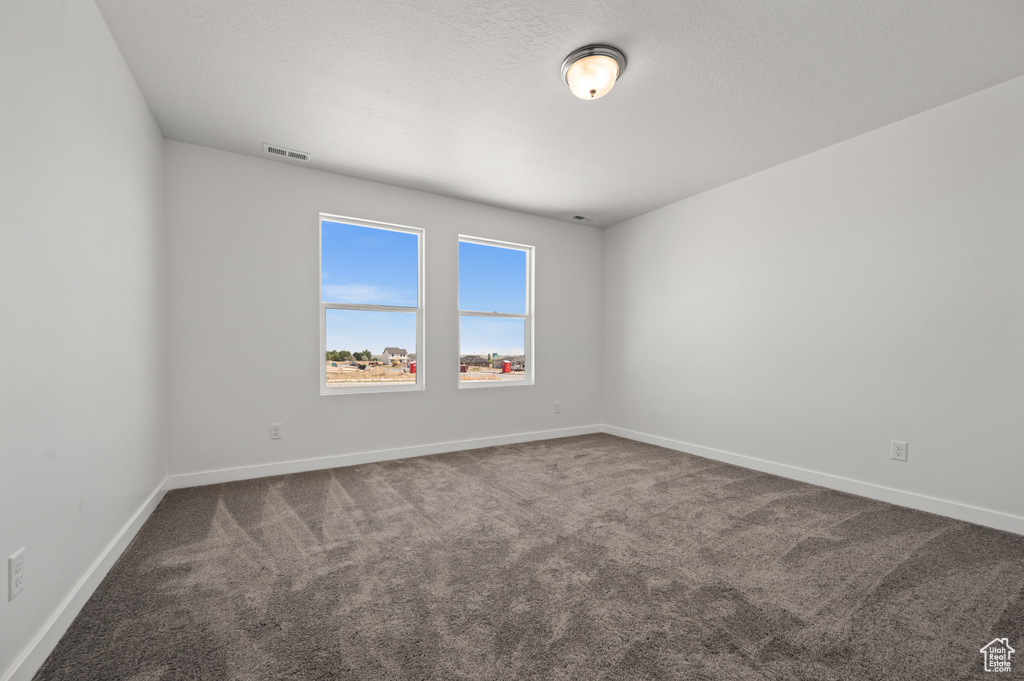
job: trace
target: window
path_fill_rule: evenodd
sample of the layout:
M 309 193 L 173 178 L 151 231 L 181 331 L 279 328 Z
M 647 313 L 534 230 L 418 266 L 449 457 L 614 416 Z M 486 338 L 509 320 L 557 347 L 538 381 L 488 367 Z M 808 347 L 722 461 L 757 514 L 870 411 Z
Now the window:
M 461 236 L 459 243 L 459 305 L 460 387 L 469 388 L 516 385 L 532 385 L 533 378 L 533 247 Z
M 320 214 L 320 355 L 321 395 L 331 394 L 415 390 L 423 388 L 423 230 L 414 228 Z

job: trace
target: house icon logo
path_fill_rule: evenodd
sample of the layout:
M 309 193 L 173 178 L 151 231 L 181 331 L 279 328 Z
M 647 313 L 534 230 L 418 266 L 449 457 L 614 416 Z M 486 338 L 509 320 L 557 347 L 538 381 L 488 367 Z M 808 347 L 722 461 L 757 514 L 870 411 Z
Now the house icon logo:
M 981 654 L 984 655 L 984 672 L 1011 672 L 1011 655 L 1016 651 L 1010 646 L 1007 638 L 996 638 L 980 649 Z

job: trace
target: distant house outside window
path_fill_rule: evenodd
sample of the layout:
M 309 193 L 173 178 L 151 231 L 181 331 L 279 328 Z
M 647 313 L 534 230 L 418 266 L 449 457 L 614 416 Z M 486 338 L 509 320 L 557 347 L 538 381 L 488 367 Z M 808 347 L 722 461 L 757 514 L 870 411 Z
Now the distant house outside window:
M 501 387 L 515 385 L 532 385 L 534 381 L 533 364 L 533 271 L 534 247 L 466 236 L 459 236 L 459 344 L 460 349 L 459 388 Z
M 423 370 L 409 356 L 423 358 L 423 230 L 412 227 L 320 214 L 320 386 L 322 395 L 424 389 Z

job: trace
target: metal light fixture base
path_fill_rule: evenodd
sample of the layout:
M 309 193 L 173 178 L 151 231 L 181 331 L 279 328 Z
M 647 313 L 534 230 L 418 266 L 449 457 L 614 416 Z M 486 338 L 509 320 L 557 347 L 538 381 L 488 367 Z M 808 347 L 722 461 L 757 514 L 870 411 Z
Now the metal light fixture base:
M 569 54 L 565 59 L 561 67 L 561 76 L 563 81 L 566 81 L 568 70 L 573 64 L 581 59 L 592 56 L 605 56 L 614 59 L 618 65 L 618 73 L 616 79 L 621 76 L 626 67 L 626 58 L 623 52 L 613 46 L 601 44 L 592 44 L 578 49 Z

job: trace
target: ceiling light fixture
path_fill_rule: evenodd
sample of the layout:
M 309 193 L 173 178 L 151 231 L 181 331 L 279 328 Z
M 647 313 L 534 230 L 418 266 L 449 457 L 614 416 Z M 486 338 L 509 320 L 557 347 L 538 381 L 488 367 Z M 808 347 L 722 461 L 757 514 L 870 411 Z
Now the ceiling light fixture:
M 561 68 L 561 76 L 576 97 L 587 100 L 600 98 L 610 91 L 626 66 L 626 56 L 618 49 L 607 45 L 594 44 L 577 49 L 566 57 Z

